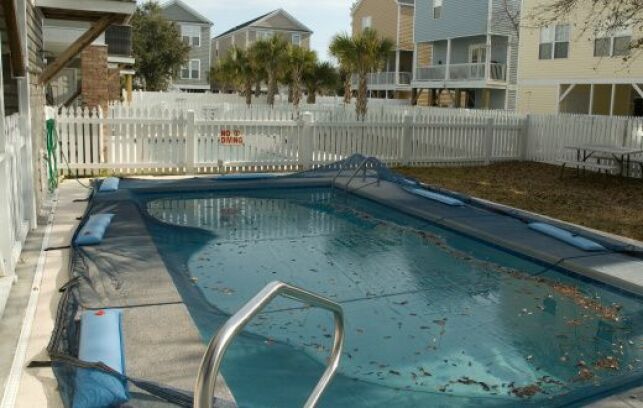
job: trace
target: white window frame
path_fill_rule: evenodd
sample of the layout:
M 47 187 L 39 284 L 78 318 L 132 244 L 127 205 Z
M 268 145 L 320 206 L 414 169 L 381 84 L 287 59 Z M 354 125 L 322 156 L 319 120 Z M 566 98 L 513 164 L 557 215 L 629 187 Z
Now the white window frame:
M 607 57 L 620 57 L 629 55 L 629 51 L 625 54 L 615 54 L 615 47 L 614 47 L 616 39 L 629 37 L 631 43 L 632 37 L 632 31 L 631 27 L 629 27 L 624 29 L 618 30 L 612 33 L 605 33 L 596 37 L 594 41 L 594 57 L 600 58 Z M 596 42 L 600 40 L 604 40 L 609 39 L 609 48 L 608 55 L 596 55 Z
M 433 6 L 432 10 L 433 14 L 433 19 L 439 19 L 442 17 L 443 5 L 443 0 L 433 0 Z
M 199 59 L 190 59 L 189 63 L 190 79 L 198 80 L 200 79 L 201 69 L 201 60 Z M 192 75 L 195 70 L 194 70 L 192 65 L 195 61 L 197 64 L 196 71 L 197 73 L 196 78 Z
M 181 35 L 184 42 L 186 37 L 188 38 L 187 46 L 188 45 L 193 48 L 197 48 L 201 46 L 201 27 L 197 25 L 181 24 Z
M 274 32 L 271 30 L 261 30 L 257 31 L 257 39 L 260 40 L 265 40 L 270 39 L 273 35 L 274 37 Z
M 562 23 L 541 27 L 540 30 L 539 35 L 538 60 L 551 60 L 568 59 L 571 51 L 571 25 L 567 23 Z M 567 43 L 567 53 L 565 57 L 556 57 L 556 44 Z M 567 39 L 563 41 L 556 38 L 559 28 L 562 28 L 567 26 Z M 541 45 L 548 44 L 551 46 L 550 51 L 550 55 L 544 58 L 541 54 Z
M 484 50 L 484 57 L 485 57 L 484 61 L 478 61 L 477 64 L 482 64 L 486 63 L 487 55 L 487 47 L 485 43 L 480 43 L 476 44 L 473 44 L 469 46 L 469 58 L 468 62 L 473 64 L 473 57 L 474 51 L 479 50 Z
M 372 28 L 372 16 L 363 16 L 361 20 L 361 27 L 362 31 L 366 29 L 368 29 Z
M 292 33 L 291 38 L 291 43 L 295 46 L 301 46 L 302 38 L 301 33 Z M 296 41 L 295 42 L 295 37 L 298 40 Z

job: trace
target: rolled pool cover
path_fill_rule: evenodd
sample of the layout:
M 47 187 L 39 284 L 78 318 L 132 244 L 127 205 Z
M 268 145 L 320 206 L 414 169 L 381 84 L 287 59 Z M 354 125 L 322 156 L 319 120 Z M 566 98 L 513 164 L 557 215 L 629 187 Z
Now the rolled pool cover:
M 117 372 L 124 375 L 124 351 L 122 333 L 122 310 L 108 310 L 88 311 L 81 313 L 81 322 L 79 352 L 78 358 L 84 362 L 93 363 L 101 362 Z M 119 406 L 128 401 L 129 397 L 125 381 L 117 377 L 97 369 L 78 368 L 76 373 L 74 394 L 72 408 L 106 408 Z
M 96 245 L 101 243 L 108 228 L 115 214 L 94 214 L 96 215 L 91 215 L 78 234 L 75 241 L 75 245 L 81 246 Z
M 536 222 L 528 223 L 529 228 L 559 240 L 582 250 L 590 252 L 605 251 L 606 249 L 603 245 L 573 233 L 567 230 L 546 223 Z
M 464 202 L 455 198 L 445 195 L 437 193 L 432 192 L 421 188 L 407 188 L 403 188 L 408 192 L 419 196 L 451 206 L 464 206 Z
M 114 192 L 118 190 L 120 179 L 115 177 L 111 177 L 104 179 L 99 188 L 99 192 Z

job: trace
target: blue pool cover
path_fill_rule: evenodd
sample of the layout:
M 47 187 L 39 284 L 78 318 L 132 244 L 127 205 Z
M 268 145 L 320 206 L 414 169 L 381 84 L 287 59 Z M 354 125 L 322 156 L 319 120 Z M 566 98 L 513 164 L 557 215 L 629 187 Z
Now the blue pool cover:
M 345 312 L 347 337 L 338 375 L 320 404 L 328 407 L 351 406 L 367 407 L 563 405 L 641 380 L 642 313 L 641 300 L 597 283 L 579 280 L 561 270 L 520 257 L 352 195 L 326 189 L 292 189 L 190 194 L 152 195 L 143 198 L 151 218 L 150 230 L 166 261 L 183 281 L 180 285 L 197 289 L 182 292 L 206 342 L 224 321 L 270 281 L 280 280 L 311 290 L 342 304 Z M 256 318 L 227 354 L 222 372 L 241 407 L 300 407 L 324 369 L 332 338 L 332 316 L 323 311 L 307 308 L 288 300 L 278 300 Z M 197 240 L 186 226 L 209 231 L 211 239 Z

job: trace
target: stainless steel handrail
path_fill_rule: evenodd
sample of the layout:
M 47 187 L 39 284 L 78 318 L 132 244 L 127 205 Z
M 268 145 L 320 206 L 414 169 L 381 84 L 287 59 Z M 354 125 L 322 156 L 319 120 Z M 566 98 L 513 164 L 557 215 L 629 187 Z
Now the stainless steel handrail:
M 308 398 L 304 407 L 311 408 L 315 406 L 332 379 L 339 365 L 344 339 L 344 327 L 343 312 L 340 305 L 309 291 L 281 282 L 276 281 L 269 284 L 256 295 L 226 322 L 211 341 L 207 350 L 202 359 L 195 386 L 194 403 L 194 408 L 212 408 L 216 381 L 225 352 L 234 338 L 250 321 L 276 297 L 280 295 L 314 306 L 332 311 L 334 315 L 335 331 L 333 341 L 333 346 L 326 370 Z

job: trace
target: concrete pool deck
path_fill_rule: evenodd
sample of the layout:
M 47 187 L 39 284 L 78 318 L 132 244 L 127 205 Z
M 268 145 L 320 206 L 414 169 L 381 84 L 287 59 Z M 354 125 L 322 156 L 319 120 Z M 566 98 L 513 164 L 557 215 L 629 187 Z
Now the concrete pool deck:
M 4 394 L 2 408 L 63 407 L 55 378 L 51 368 L 26 368 L 30 361 L 49 361 L 46 349 L 54 327 L 55 317 L 60 297 L 59 288 L 69 281 L 70 244 L 72 236 L 87 205 L 86 199 L 89 192 L 74 181 L 67 180 L 60 185 L 47 248 L 54 248 L 42 253 L 42 280 L 33 281 L 31 292 L 37 294 L 35 311 L 30 329 L 22 341 L 18 340 L 18 349 L 11 354 L 14 358 L 13 370 L 9 373 Z M 192 391 L 201 359 L 205 351 L 205 347 L 184 305 L 179 301 L 171 304 L 151 304 L 128 308 L 123 314 L 123 328 L 126 359 L 126 371 L 129 376 L 145 379 L 187 391 Z M 220 378 L 215 395 L 223 406 L 230 407 L 236 405 L 224 381 Z M 145 404 L 145 406 L 174 406 L 166 403 Z M 25 353 L 21 357 L 21 345 Z M 26 252 L 25 257 L 34 256 Z M 40 247 L 34 252 L 40 253 Z
M 196 374 L 196 366 L 205 349 L 185 308 L 180 302 L 164 305 L 144 305 L 125 315 L 124 322 L 128 360 L 127 370 L 130 375 L 160 382 L 190 391 Z M 38 299 L 32 327 L 26 342 L 26 355 L 16 383 L 15 407 L 62 407 L 54 376 L 50 368 L 23 368 L 31 360 L 47 360 L 46 349 L 53 327 L 59 296 L 58 290 L 69 278 L 68 264 L 70 253 L 69 248 L 44 252 L 42 282 L 34 282 L 32 292 L 38 292 Z M 58 200 L 47 248 L 68 247 L 72 235 L 86 207 L 87 202 L 73 202 L 87 197 L 87 191 L 74 181 L 68 180 L 61 184 L 58 195 Z M 613 274 L 618 280 L 629 279 L 634 272 L 640 272 L 631 277 L 640 279 L 643 271 L 636 262 L 633 270 L 627 260 L 612 254 L 601 263 L 593 256 L 582 257 L 585 267 L 595 269 L 602 274 Z M 596 408 L 643 408 L 643 386 L 589 405 Z M 483 227 L 484 217 L 452 217 L 454 221 L 450 227 L 457 229 L 468 228 L 472 234 L 475 227 Z M 564 248 L 555 257 L 557 262 L 569 256 L 574 257 L 574 252 Z M 34 256 L 38 257 L 40 248 L 32 248 L 33 254 L 26 253 L 25 257 Z M 166 321 L 191 323 L 185 326 L 168 325 Z M 232 401 L 232 397 L 223 390 L 219 397 Z M 435 220 L 444 222 L 449 216 L 441 213 Z M 440 212 L 439 205 L 432 212 L 434 218 Z M 526 238 L 524 245 L 532 241 Z M 140 327 L 145 322 L 146 328 Z M 180 345 L 181 351 L 175 346 Z

